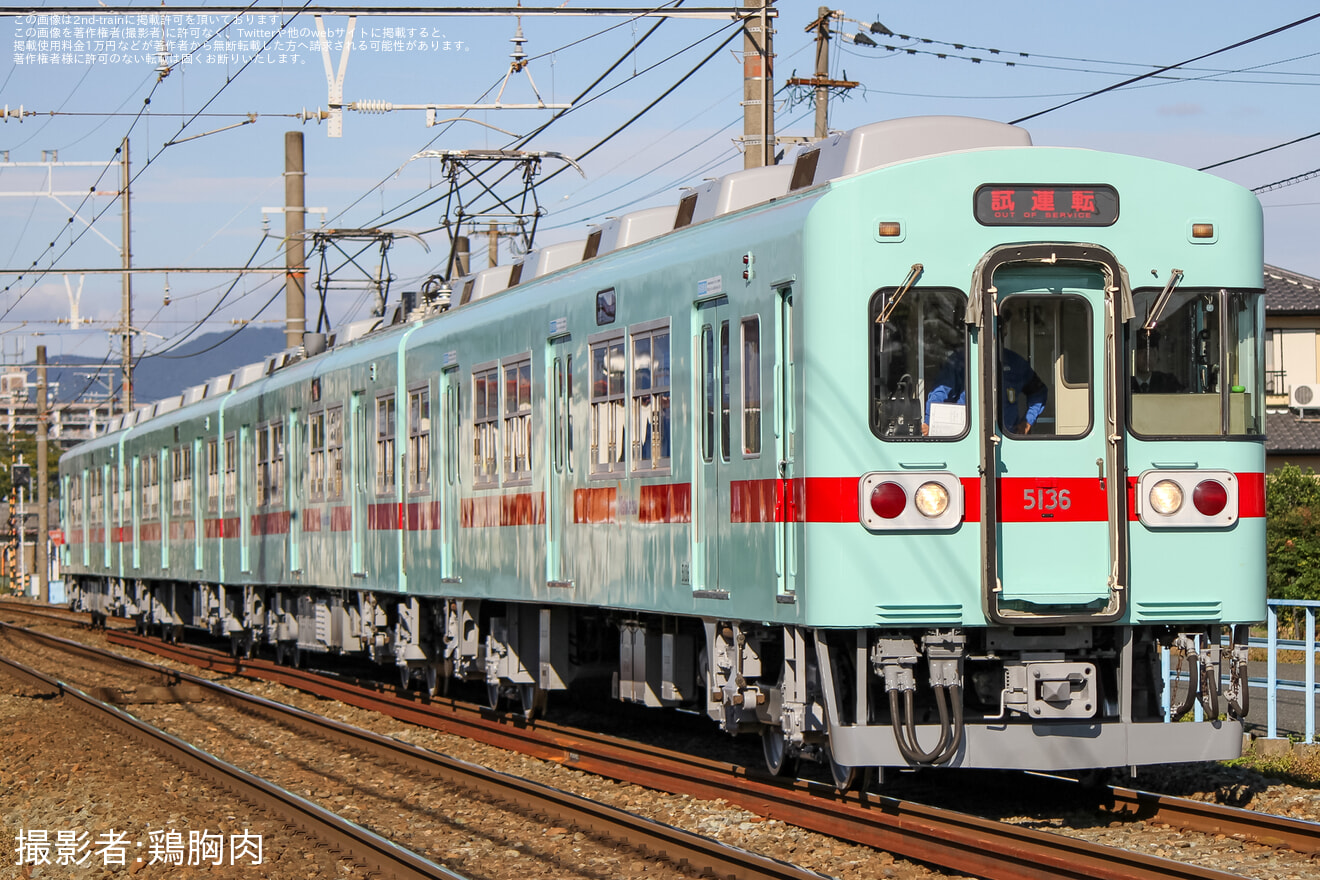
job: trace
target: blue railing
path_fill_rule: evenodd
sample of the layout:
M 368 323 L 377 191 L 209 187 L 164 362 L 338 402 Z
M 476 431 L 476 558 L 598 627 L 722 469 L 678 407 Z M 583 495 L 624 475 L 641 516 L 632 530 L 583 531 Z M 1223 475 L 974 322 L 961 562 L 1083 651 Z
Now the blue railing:
M 1263 684 L 1267 693 L 1267 738 L 1278 738 L 1278 694 L 1279 690 L 1300 691 L 1306 694 L 1305 707 L 1305 742 L 1314 742 L 1316 733 L 1316 684 L 1315 665 L 1317 644 L 1316 621 L 1316 610 L 1320 608 L 1320 601 L 1299 601 L 1269 600 L 1267 612 L 1267 637 L 1263 640 L 1251 639 L 1251 645 L 1256 648 L 1261 640 L 1267 648 L 1267 672 Z M 1282 640 L 1278 638 L 1278 608 L 1299 609 L 1304 612 L 1304 640 Z M 1280 681 L 1278 677 L 1278 652 L 1282 649 L 1303 651 L 1304 682 L 1292 680 Z
M 1320 601 L 1267 600 L 1267 636 L 1250 638 L 1249 647 L 1267 649 L 1266 676 L 1249 677 L 1249 686 L 1257 690 L 1264 689 L 1266 696 L 1266 738 L 1279 739 L 1278 699 L 1280 691 L 1305 693 L 1303 741 L 1308 743 L 1316 740 L 1316 713 L 1317 693 L 1316 670 L 1317 640 L 1316 619 Z M 1290 609 L 1299 612 L 1304 621 L 1304 639 L 1280 639 L 1278 633 L 1278 609 Z M 1163 698 L 1164 715 L 1168 721 L 1171 714 L 1172 681 L 1186 681 L 1186 671 L 1171 669 L 1170 651 L 1162 649 L 1161 654 L 1165 686 Z M 1278 672 L 1279 651 L 1293 651 L 1303 654 L 1304 680 L 1280 679 Z M 1194 708 L 1196 722 L 1205 720 L 1201 704 L 1197 701 Z M 1200 648 L 1199 636 L 1195 647 Z M 1220 686 L 1227 683 L 1226 677 Z

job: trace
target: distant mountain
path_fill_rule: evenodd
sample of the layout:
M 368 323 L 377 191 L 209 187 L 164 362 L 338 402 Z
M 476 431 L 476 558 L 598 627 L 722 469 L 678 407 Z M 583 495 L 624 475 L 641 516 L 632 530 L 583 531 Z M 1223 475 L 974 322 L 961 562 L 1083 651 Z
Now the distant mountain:
M 204 383 L 213 378 L 254 362 L 285 348 L 285 335 L 282 329 L 249 327 L 227 339 L 232 331 L 202 335 L 162 355 L 142 357 L 134 371 L 134 400 L 138 403 L 148 403 L 179 394 L 186 388 Z M 103 358 L 65 355 L 60 358 L 61 366 L 48 367 L 48 383 L 59 383 L 59 400 L 66 401 L 81 397 L 105 395 L 107 382 L 117 388 L 119 383 L 117 354 L 111 364 L 103 367 Z M 30 370 L 29 381 L 36 382 L 35 370 Z M 101 376 L 93 381 L 92 376 L 99 367 Z

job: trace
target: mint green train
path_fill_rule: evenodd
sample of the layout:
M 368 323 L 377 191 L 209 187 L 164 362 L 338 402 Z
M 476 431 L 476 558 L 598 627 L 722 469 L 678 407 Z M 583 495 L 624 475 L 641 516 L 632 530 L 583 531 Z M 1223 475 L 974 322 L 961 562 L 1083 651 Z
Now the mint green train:
M 1251 192 L 1209 175 L 1129 155 L 1033 146 L 1026 130 L 980 119 L 924 117 L 871 124 L 805 147 L 791 164 L 737 172 L 686 191 L 678 203 L 605 220 L 584 240 L 552 245 L 445 285 L 410 312 L 341 328 L 328 349 L 304 345 L 115 420 L 104 435 L 66 454 L 61 466 L 65 561 L 81 608 L 133 618 L 170 636 L 194 627 L 296 663 L 310 652 L 359 653 L 397 668 L 402 684 L 437 691 L 453 680 L 484 682 L 489 701 L 533 714 L 553 691 L 596 684 L 620 701 L 703 711 L 725 731 L 760 735 L 769 769 L 786 773 L 801 758 L 827 763 L 841 788 L 863 767 L 987 767 L 1051 770 L 1132 766 L 1237 756 L 1247 704 L 1246 626 L 1265 617 L 1262 211 Z M 1168 694 L 1160 667 L 1166 648 L 1188 672 Z M 1199 701 L 1208 721 L 1173 724 Z

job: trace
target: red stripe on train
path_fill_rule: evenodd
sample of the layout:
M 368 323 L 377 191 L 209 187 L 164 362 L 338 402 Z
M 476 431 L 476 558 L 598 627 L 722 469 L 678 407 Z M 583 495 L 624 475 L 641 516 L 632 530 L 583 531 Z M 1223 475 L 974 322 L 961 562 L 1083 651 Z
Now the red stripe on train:
M 673 483 L 669 484 L 645 484 L 640 487 L 638 517 L 641 523 L 689 523 L 692 519 L 690 483 Z
M 510 495 L 499 495 L 479 496 L 461 499 L 459 525 L 464 528 L 474 528 L 512 526 L 543 525 L 546 521 L 545 493 L 517 493 Z M 439 516 L 434 521 L 438 526 Z
M 603 487 L 602 488 L 576 489 L 573 494 L 573 523 L 578 524 L 611 523 L 617 522 L 617 487 Z

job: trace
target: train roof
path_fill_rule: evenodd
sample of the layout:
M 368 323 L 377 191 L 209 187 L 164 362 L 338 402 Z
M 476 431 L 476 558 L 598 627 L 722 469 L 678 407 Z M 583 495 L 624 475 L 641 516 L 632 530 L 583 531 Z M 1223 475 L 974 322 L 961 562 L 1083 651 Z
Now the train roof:
M 515 263 L 493 267 L 461 277 L 453 283 L 458 308 L 543 277 L 686 228 L 819 188 L 839 179 L 885 166 L 952 152 L 1032 146 L 1029 132 L 1016 126 L 971 117 L 927 116 L 881 121 L 836 134 L 798 150 L 792 163 L 737 171 L 682 190 L 679 203 L 644 209 L 610 218 L 592 226 L 586 239 L 549 245 L 531 252 Z M 107 434 L 143 425 L 183 408 L 241 389 L 309 357 L 304 349 L 287 349 L 183 392 L 109 420 Z M 447 299 L 434 303 L 424 303 L 408 315 L 398 311 L 391 319 L 371 318 L 346 325 L 328 341 L 327 350 L 340 349 L 397 324 L 435 316 L 451 307 Z

